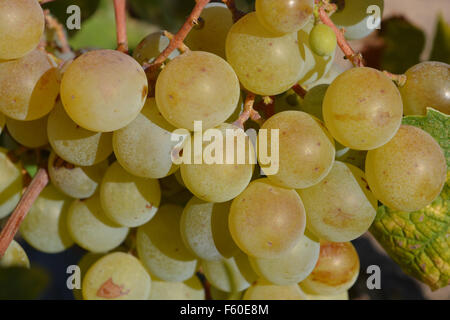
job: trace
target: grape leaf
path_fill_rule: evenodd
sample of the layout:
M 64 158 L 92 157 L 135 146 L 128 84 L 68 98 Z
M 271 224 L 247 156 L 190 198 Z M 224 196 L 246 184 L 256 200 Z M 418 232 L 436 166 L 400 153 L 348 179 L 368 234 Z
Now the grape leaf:
M 432 52 L 429 61 L 440 61 L 445 63 L 450 64 L 450 25 L 446 22 L 441 14 L 438 19 Z
M 49 276 L 44 270 L 36 268 L 29 269 L 17 267 L 12 267 L 10 268 L 0 268 L 0 300 L 12 299 L 17 300 L 27 300 L 36 299 L 40 297 L 47 286 L 49 281 Z

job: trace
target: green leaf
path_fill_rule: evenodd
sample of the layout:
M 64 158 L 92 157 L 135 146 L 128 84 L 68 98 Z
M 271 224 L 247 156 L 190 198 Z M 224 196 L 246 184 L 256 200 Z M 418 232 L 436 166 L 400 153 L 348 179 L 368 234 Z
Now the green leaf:
M 47 286 L 49 281 L 49 276 L 44 270 L 35 268 L 29 269 L 17 267 L 13 267 L 9 268 L 0 268 L 0 300 L 7 300 L 5 299 L 14 300 L 27 300 L 36 299 L 40 297 Z
M 441 13 L 438 18 L 438 19 L 432 52 L 429 61 L 438 61 L 450 64 L 450 25 L 446 22 Z

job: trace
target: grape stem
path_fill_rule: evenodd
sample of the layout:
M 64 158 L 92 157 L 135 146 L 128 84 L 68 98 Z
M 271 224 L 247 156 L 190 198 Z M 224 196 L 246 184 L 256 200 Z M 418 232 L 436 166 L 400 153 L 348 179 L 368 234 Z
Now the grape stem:
M 5 253 L 18 230 L 22 222 L 25 218 L 30 209 L 35 201 L 39 195 L 49 182 L 49 177 L 46 168 L 40 168 L 28 187 L 23 195 L 16 208 L 8 220 L 5 226 L 0 234 L 0 258 L 2 258 Z
M 48 9 L 47 8 L 44 12 L 45 22 L 48 29 L 53 30 L 54 30 L 58 39 L 60 43 L 61 44 L 57 47 L 62 53 L 66 53 L 71 52 L 71 49 L 66 36 L 63 25 L 54 17 L 53 17 Z
M 117 51 L 119 51 L 128 54 L 128 41 L 127 37 L 126 16 L 126 0 L 114 0 L 115 19 L 116 25 L 117 47 Z
M 222 0 L 223 3 L 227 5 L 228 8 L 231 12 L 233 17 L 233 21 L 236 22 L 245 15 L 245 13 L 236 8 L 235 0 Z
M 41 5 L 55 1 L 56 0 L 40 0 L 39 2 Z
M 292 89 L 295 93 L 303 99 L 304 99 L 307 93 L 307 92 L 301 85 L 297 84 L 293 86 Z
M 244 109 L 237 120 L 233 123 L 234 125 L 243 129 L 244 127 L 245 122 L 251 119 L 256 122 L 261 119 L 261 117 L 258 112 L 254 109 L 254 105 L 256 96 L 254 93 L 248 92 L 247 93 L 244 105 Z
M 400 87 L 402 87 L 406 84 L 407 78 L 408 77 L 404 74 L 394 74 L 387 71 L 383 71 L 384 74 Z

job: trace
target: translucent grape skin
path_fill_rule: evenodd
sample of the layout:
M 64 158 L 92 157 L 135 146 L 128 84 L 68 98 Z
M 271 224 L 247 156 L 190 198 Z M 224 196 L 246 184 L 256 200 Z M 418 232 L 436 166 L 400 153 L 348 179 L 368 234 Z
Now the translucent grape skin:
M 244 87 L 248 90 L 258 95 L 268 96 L 280 94 L 292 87 L 296 82 L 300 80 L 304 66 L 304 60 L 301 55 L 297 42 L 297 33 L 289 33 L 283 36 L 279 36 L 265 29 L 259 22 L 255 12 L 246 15 L 233 25 L 228 34 L 226 42 L 226 53 L 227 59 L 235 71 Z
M 251 256 L 259 258 L 276 258 L 294 247 L 304 233 L 306 223 L 305 210 L 301 199 L 295 191 L 278 187 L 270 183 L 268 179 L 264 178 L 251 182 L 244 192 L 234 199 L 230 210 L 229 223 L 230 231 L 233 239 L 240 249 Z
M 54 106 L 59 90 L 59 72 L 54 63 L 44 52 L 36 49 L 19 59 L 15 60 L 0 61 L 0 112 L 4 113 L 7 117 L 18 120 L 27 121 L 35 120 L 44 116 L 49 113 Z
M 113 133 L 113 145 L 115 156 L 124 169 L 134 175 L 139 177 L 159 179 L 167 176 L 173 173 L 179 167 L 173 164 L 171 156 L 172 150 L 178 142 L 171 141 L 171 134 L 176 128 L 169 124 L 162 116 L 159 112 L 154 98 L 148 98 L 144 107 L 141 113 L 135 120 L 125 127 Z
M 8 150 L 0 147 L 0 219 L 5 217 L 11 213 L 18 203 L 20 199 L 22 192 L 23 186 L 22 171 L 22 167 L 19 162 L 13 163 L 8 156 Z
M 367 231 L 375 218 L 376 214 L 376 208 L 363 190 L 350 169 L 343 163 L 336 161 L 333 166 L 329 174 L 319 183 L 309 188 L 297 190 L 303 200 L 304 205 L 307 213 L 307 227 L 313 234 L 321 239 L 338 242 L 349 241 L 354 239 L 360 236 Z
M 76 59 L 68 66 L 63 75 L 61 85 L 61 97 L 65 110 L 73 121 L 85 129 L 96 132 L 108 132 L 117 130 L 124 127 L 134 120 L 141 110 L 147 97 L 148 89 L 147 79 L 144 70 L 136 61 L 126 54 L 113 50 L 95 50 L 83 54 Z
M 43 11 L 37 0 L 17 0 L 13 1 L 4 1 L 0 2 L 0 60 L 8 60 L 21 58 L 31 51 L 36 48 L 43 33 L 45 24 Z
M 148 300 L 205 300 L 205 292 L 202 284 L 198 277 L 194 276 L 187 280 L 183 282 L 171 282 L 160 280 L 152 276 L 152 286 L 149 298 Z
M 74 243 L 68 233 L 66 221 L 69 207 L 72 200 L 68 197 L 57 190 L 53 185 L 49 184 L 40 194 L 23 221 L 20 227 L 20 233 L 27 242 L 36 249 L 42 252 L 49 253 L 59 253 L 71 247 Z
M 256 5 L 256 14 L 261 24 L 267 29 L 275 33 L 283 34 L 295 32 L 302 28 L 312 17 L 313 14 L 314 0 L 256 0 L 255 7 Z
M 257 282 L 253 283 L 251 287 L 244 293 L 243 300 L 308 300 L 306 294 L 302 292 L 300 288 L 297 284 L 281 286 L 272 284 L 264 280 L 258 280 Z
M 309 36 L 309 41 L 311 49 L 314 53 L 320 56 L 327 56 L 333 54 L 335 50 L 337 45 L 337 41 L 336 36 L 333 30 L 328 26 L 324 24 L 318 24 L 313 27 Z
M 382 147 L 368 152 L 366 160 L 366 173 L 368 183 L 375 197 L 391 209 L 410 212 L 418 210 L 430 204 L 440 193 L 445 183 L 447 172 L 446 159 L 440 146 L 427 132 L 412 126 L 403 125 L 391 141 Z
M 118 162 L 114 162 L 107 170 L 103 178 L 100 189 L 100 196 L 102 208 L 109 219 L 122 226 L 131 227 L 136 227 L 144 224 L 153 218 L 158 209 L 161 199 L 161 191 L 158 180 L 137 177 L 130 174 L 122 168 Z
M 26 253 L 20 244 L 14 240 L 12 240 L 9 246 L 2 257 L 0 259 L 0 268 L 19 267 L 29 268 L 30 264 L 29 259 Z
M 358 253 L 350 242 L 329 242 L 321 241 L 320 254 L 318 262 L 311 274 L 304 281 L 300 282 L 300 287 L 308 294 L 333 296 L 345 292 L 353 286 L 359 274 L 360 264 Z
M 268 136 L 273 135 L 272 130 L 279 130 L 279 169 L 276 174 L 268 175 L 269 180 L 273 183 L 286 188 L 306 188 L 316 184 L 322 180 L 330 171 L 334 161 L 335 153 L 334 142 L 323 125 L 318 120 L 303 112 L 297 111 L 286 111 L 277 114 L 267 120 L 260 129 L 268 130 Z M 269 151 L 272 147 L 272 139 L 268 139 Z M 264 165 L 261 166 L 264 171 Z
M 31 148 L 38 148 L 47 145 L 49 141 L 47 134 L 47 121 L 49 117 L 45 116 L 39 119 L 31 121 L 21 121 L 7 118 L 6 125 L 11 136 L 19 143 L 26 147 Z
M 138 44 L 133 52 L 133 57 L 141 66 L 145 63 L 150 63 L 163 52 L 170 43 L 170 39 L 166 37 L 162 31 L 158 31 L 148 35 Z M 171 60 L 178 56 L 180 54 L 178 50 L 174 50 L 169 56 L 168 59 Z
M 206 52 L 194 51 L 187 52 L 171 61 L 160 74 L 156 83 L 156 103 L 161 113 L 167 121 L 178 128 L 183 128 L 193 131 L 194 127 L 194 121 L 202 121 L 203 130 L 222 124 L 233 113 L 237 106 L 240 95 L 240 88 L 238 78 L 229 64 L 219 56 Z
M 112 133 L 99 133 L 86 130 L 82 128 L 72 121 L 65 111 L 60 101 L 58 101 L 54 109 L 49 116 L 47 126 L 47 133 L 50 144 L 57 155 L 68 162 L 80 166 L 91 166 L 106 160 L 113 150 L 112 141 Z
M 325 124 L 335 139 L 345 146 L 357 150 L 370 150 L 378 148 L 387 143 L 396 133 L 400 126 L 403 113 L 403 105 L 400 93 L 394 83 L 380 71 L 371 68 L 364 67 L 349 69 L 337 77 L 327 90 L 323 104 L 323 113 Z
M 410 68 L 405 74 L 407 78 L 405 85 L 400 87 L 399 89 L 403 99 L 405 115 L 425 115 L 428 107 L 438 110 L 446 114 L 450 114 L 450 66 L 444 63 L 427 61 L 418 64 Z
M 82 283 L 83 297 L 86 300 L 147 300 L 151 291 L 151 278 L 138 259 L 130 254 L 119 252 L 114 252 L 103 257 L 91 266 L 84 278 Z

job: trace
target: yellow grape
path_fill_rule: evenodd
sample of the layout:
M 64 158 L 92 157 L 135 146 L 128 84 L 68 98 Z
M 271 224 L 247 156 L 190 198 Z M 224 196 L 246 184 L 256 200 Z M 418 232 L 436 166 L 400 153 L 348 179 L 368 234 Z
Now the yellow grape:
M 0 111 L 6 116 L 18 120 L 26 121 L 35 120 L 44 116 L 49 113 L 54 106 L 59 90 L 59 72 L 51 58 L 44 52 L 37 49 L 32 51 L 25 56 L 17 60 L 4 61 L 0 60 Z
M 95 50 L 83 54 L 68 65 L 62 78 L 61 89 L 61 98 L 65 109 L 72 120 L 80 126 L 88 130 L 98 132 L 108 132 L 117 130 L 124 127 L 134 120 L 140 112 L 147 98 L 148 88 L 147 80 L 144 70 L 136 61 L 126 54 L 113 50 Z
M 185 246 L 180 233 L 180 220 L 183 208 L 175 205 L 167 204 L 160 207 L 154 218 L 145 225 L 138 227 L 136 244 L 139 258 L 151 274 L 165 281 L 178 282 L 184 281 L 192 277 L 196 271 L 197 261 Z
M 67 219 L 68 209 L 70 205 L 71 199 L 57 190 L 54 186 L 50 184 L 42 191 L 23 221 L 20 227 L 20 233 L 27 242 L 37 250 L 47 253 L 58 253 L 63 251 L 72 246 L 74 242 L 69 235 L 67 228 Z
M 139 64 L 150 63 L 163 52 L 170 43 L 170 39 L 166 37 L 162 31 L 158 31 L 148 35 L 138 44 L 133 52 L 133 57 Z M 174 50 L 167 58 L 171 60 L 179 55 L 179 50 Z
M 394 83 L 380 71 L 371 68 L 364 67 L 349 69 L 337 77 L 327 90 L 323 104 L 323 113 L 325 124 L 335 139 L 345 146 L 358 150 L 369 150 L 378 148 L 388 142 L 395 134 L 400 126 L 403 113 L 403 105 L 400 93 Z
M 378 208 L 378 201 L 373 194 L 369 187 L 365 172 L 360 169 L 360 168 L 355 166 L 355 165 L 349 163 L 345 163 L 345 164 L 352 173 L 354 177 L 360 186 L 361 189 L 373 207 L 376 209 Z
M 171 282 L 165 281 L 152 277 L 152 286 L 148 301 L 149 300 L 205 300 L 205 291 L 201 282 L 198 277 L 194 275 L 194 276 L 187 280 L 183 282 Z
M 45 21 L 43 11 L 37 0 L 17 0 L 9 1 L 0 1 L 0 60 L 5 60 L 21 58 L 32 50 L 38 45 L 44 30 Z
M 136 176 L 148 178 L 163 178 L 173 173 L 179 167 L 172 163 L 171 155 L 173 149 L 178 142 L 177 141 L 171 142 L 171 134 L 176 128 L 169 124 L 162 116 L 159 112 L 154 98 L 148 98 L 146 103 L 142 111 L 135 120 L 125 127 L 119 130 L 114 132 L 113 139 L 114 152 L 117 159 L 124 169 Z
M 83 280 L 82 287 L 83 298 L 86 300 L 146 300 L 151 292 L 151 278 L 138 259 L 130 254 L 119 252 L 114 252 L 103 257 L 96 262 L 90 267 Z
M 275 285 L 268 282 L 264 280 L 258 280 L 257 282 L 253 283 L 251 287 L 247 289 L 243 297 L 243 300 L 308 300 L 306 294 L 302 292 L 300 288 L 297 284 L 287 285 Z
M 30 264 L 29 259 L 26 253 L 20 244 L 14 240 L 12 240 L 4 254 L 0 259 L 0 268 L 19 267 L 29 268 Z
M 350 242 L 321 242 L 319 259 L 317 264 L 311 274 L 304 281 L 300 282 L 300 286 L 307 294 L 333 296 L 343 293 L 352 287 L 359 275 L 360 263 L 358 254 L 353 246 Z
M 275 258 L 292 249 L 304 234 L 306 222 L 305 211 L 302 200 L 298 194 L 293 190 L 281 188 L 271 184 L 268 179 L 264 178 L 251 182 L 244 192 L 234 199 L 231 206 L 229 220 L 229 225 L 231 234 L 238 247 L 249 255 L 258 258 Z
M 241 300 L 243 295 L 243 292 L 225 292 L 218 289 L 212 286 L 211 285 L 210 290 L 212 300 Z
M 77 264 L 80 269 L 80 282 L 81 284 L 87 272 L 94 263 L 96 262 L 106 254 L 98 253 L 91 253 L 89 252 L 85 254 L 84 255 Z M 78 289 L 74 288 L 72 291 L 75 299 L 78 300 L 83 300 L 82 292 L 82 288 Z
M 7 128 L 10 135 L 19 143 L 26 147 L 31 148 L 38 148 L 47 145 L 49 141 L 47 134 L 47 121 L 48 117 L 45 116 L 36 120 L 28 121 L 23 121 L 7 118 L 6 123 Z
M 74 241 L 81 247 L 88 251 L 96 253 L 100 253 L 109 251 L 119 246 L 125 239 L 128 234 L 129 229 L 126 227 L 122 227 L 115 224 L 107 218 L 101 207 L 98 193 L 91 198 L 84 200 L 76 200 L 70 205 L 67 221 L 69 232 Z
M 5 217 L 11 213 L 19 202 L 22 192 L 23 187 L 22 168 L 20 162 L 14 163 L 11 160 L 8 155 L 8 150 L 0 147 L 0 219 Z
M 349 295 L 348 291 L 344 291 L 340 293 L 335 295 L 323 295 L 307 294 L 308 299 L 311 300 L 349 300 Z
M 348 166 L 341 162 L 336 161 L 329 174 L 319 183 L 309 188 L 297 190 L 303 200 L 306 212 L 307 224 L 308 230 L 321 239 L 338 242 L 353 240 L 360 236 L 368 230 L 376 215 L 376 205 L 374 208 L 373 196 L 368 197 Z
M 412 126 L 403 125 L 391 141 L 382 147 L 368 152 L 366 160 L 366 173 L 368 183 L 376 198 L 391 209 L 402 211 L 416 211 L 430 204 L 440 193 L 446 181 L 447 169 L 446 160 L 442 149 L 432 136 L 420 129 Z
M 144 224 L 153 218 L 158 209 L 161 198 L 161 191 L 158 180 L 137 177 L 130 174 L 123 169 L 118 162 L 114 162 L 107 170 L 103 178 L 100 189 L 100 196 L 102 208 L 109 219 L 120 225 L 130 227 L 136 227 Z
M 216 55 L 206 52 L 194 51 L 187 52 L 168 63 L 158 77 L 156 85 L 156 100 L 158 108 L 167 121 L 178 128 L 184 128 L 192 131 L 194 127 L 194 121 L 202 121 L 203 129 L 212 128 L 224 122 L 233 112 L 236 108 L 240 97 L 240 90 L 238 78 L 229 64 L 223 59 Z
M 304 66 L 304 60 L 301 55 L 298 44 L 296 33 L 289 33 L 283 36 L 277 35 L 265 29 L 259 22 L 255 12 L 246 15 L 233 25 L 228 34 L 226 44 L 226 53 L 227 59 L 236 72 L 243 86 L 250 91 L 260 95 L 268 96 L 280 94 L 287 90 L 300 80 Z
M 47 132 L 50 144 L 57 155 L 68 162 L 80 166 L 91 166 L 106 160 L 113 150 L 112 143 L 112 133 L 100 133 L 89 131 L 80 127 L 68 117 L 60 101 L 55 107 L 48 117 Z

